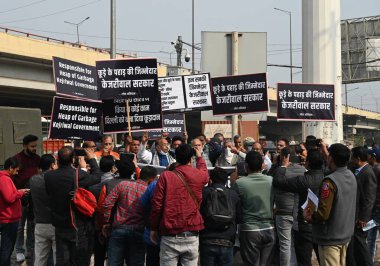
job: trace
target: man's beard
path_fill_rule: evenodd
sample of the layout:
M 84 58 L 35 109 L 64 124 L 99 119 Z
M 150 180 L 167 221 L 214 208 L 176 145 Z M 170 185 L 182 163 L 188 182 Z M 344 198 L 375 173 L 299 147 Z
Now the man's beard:
M 32 156 L 36 154 L 35 150 L 34 152 L 31 152 L 31 151 L 27 149 L 26 152 L 27 155 Z

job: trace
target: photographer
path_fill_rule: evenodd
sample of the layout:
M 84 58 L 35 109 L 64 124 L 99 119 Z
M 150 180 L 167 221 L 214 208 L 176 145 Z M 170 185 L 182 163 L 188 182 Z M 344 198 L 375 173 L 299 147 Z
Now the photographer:
M 276 228 L 280 246 L 280 265 L 290 265 L 292 236 L 293 216 L 294 206 L 296 202 L 296 194 L 276 188 L 274 190 L 274 201 L 276 206 L 275 217 Z M 294 145 L 290 147 L 285 147 L 280 150 L 279 167 L 276 168 L 273 176 L 276 177 L 278 172 L 282 170 L 283 166 L 282 167 L 281 163 L 284 159 L 289 157 L 291 162 L 287 167 L 285 177 L 288 178 L 293 178 L 297 176 L 303 175 L 306 171 L 304 167 L 299 164 L 299 156 L 297 156 L 295 152 Z
M 324 161 L 320 152 L 316 150 L 310 150 L 306 158 L 305 166 L 308 171 L 303 175 L 296 176 L 291 178 L 287 178 L 286 175 L 291 164 L 290 159 L 290 155 L 282 158 L 281 166 L 276 173 L 273 179 L 273 186 L 282 190 L 297 193 L 299 197 L 298 204 L 298 213 L 297 217 L 298 225 L 298 230 L 294 230 L 294 243 L 298 266 L 311 265 L 312 250 L 314 249 L 317 255 L 318 253 L 318 245 L 313 241 L 312 232 L 312 225 L 304 222 L 302 205 L 307 200 L 308 189 L 312 190 L 314 194 L 318 195 L 319 188 L 324 177 L 324 174 L 322 169 Z

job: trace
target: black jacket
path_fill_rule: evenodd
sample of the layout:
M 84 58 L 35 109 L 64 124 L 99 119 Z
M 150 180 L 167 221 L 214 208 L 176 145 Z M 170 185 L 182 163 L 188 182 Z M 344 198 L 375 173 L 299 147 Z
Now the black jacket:
M 293 215 L 294 208 L 297 203 L 296 199 L 296 195 L 294 193 L 278 188 L 274 188 L 274 201 L 276 205 L 276 215 Z M 286 170 L 285 174 L 285 178 L 292 178 L 304 175 L 306 169 L 302 166 L 298 164 L 290 164 Z M 274 172 L 273 177 L 273 182 L 277 179 L 278 175 L 283 176 L 282 172 L 285 167 L 277 167 Z
M 324 173 L 322 169 L 318 170 L 311 170 L 302 175 L 297 176 L 292 178 L 285 178 L 286 168 L 281 168 L 281 170 L 278 170 L 276 176 L 273 180 L 273 186 L 280 189 L 291 192 L 298 193 L 299 197 L 298 208 L 298 213 L 297 218 L 299 227 L 299 231 L 305 233 L 305 237 L 308 237 L 310 241 L 312 237 L 312 228 L 311 224 L 307 224 L 304 220 L 303 215 L 303 210 L 301 206 L 303 205 L 307 198 L 308 190 L 310 187 L 314 194 L 318 195 L 320 186 L 324 177 Z
M 46 191 L 49 197 L 49 201 L 52 213 L 52 224 L 56 227 L 71 228 L 72 224 L 70 218 L 70 201 L 73 196 L 69 194 L 74 190 L 74 185 L 76 169 L 71 166 L 63 166 L 55 170 L 49 171 L 45 173 L 45 183 Z M 99 183 L 101 179 L 101 173 L 97 164 L 96 159 L 91 159 L 89 162 L 91 169 L 91 173 L 88 173 L 82 170 L 79 170 L 79 186 L 86 189 L 90 186 Z M 78 226 L 87 222 L 90 219 L 76 211 L 76 222 Z
M 375 203 L 373 209 L 373 213 L 379 211 L 380 211 L 380 185 L 377 186 L 376 198 Z M 380 184 L 380 164 L 375 164 L 377 165 L 373 166 L 373 170 L 375 174 L 377 182 L 377 184 Z
M 356 218 L 361 221 L 368 222 L 371 218 L 372 210 L 374 206 L 376 198 L 377 188 L 377 182 L 375 174 L 372 167 L 368 164 L 363 167 L 363 168 L 356 176 L 357 183 Z M 354 173 L 355 175 L 355 170 Z
M 236 191 L 232 189 L 227 188 L 220 184 L 213 184 L 212 187 L 217 188 L 227 189 L 229 194 L 231 198 L 231 202 L 236 211 L 236 220 L 227 230 L 223 231 L 216 231 L 211 229 L 205 228 L 200 234 L 200 241 L 208 239 L 221 239 L 228 240 L 234 243 L 236 234 L 236 225 L 241 219 L 241 214 L 240 199 Z M 206 206 L 205 202 L 210 192 L 210 187 L 204 187 L 203 192 L 202 203 L 200 209 L 202 216 L 204 216 Z

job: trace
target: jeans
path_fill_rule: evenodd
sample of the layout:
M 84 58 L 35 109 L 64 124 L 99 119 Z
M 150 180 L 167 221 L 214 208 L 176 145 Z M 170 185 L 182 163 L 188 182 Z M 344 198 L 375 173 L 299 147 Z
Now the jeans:
M 374 261 L 376 249 L 376 241 L 378 233 L 379 228 L 378 226 L 373 228 L 368 231 L 367 243 L 370 254 L 373 261 Z M 376 223 L 380 224 L 380 210 L 374 213 L 373 218 L 374 219 Z
M 232 266 L 233 264 L 233 247 L 222 246 L 218 245 L 210 244 L 202 244 L 201 242 L 200 247 L 200 262 L 202 266 Z
M 11 255 L 13 251 L 15 245 L 17 234 L 18 226 L 19 222 L 15 222 L 13 223 L 8 223 L 0 224 L 1 241 L 0 248 L 0 265 L 3 266 L 10 266 L 10 263 Z
M 86 266 L 90 265 L 90 260 L 92 251 L 90 247 L 91 238 L 93 233 L 91 229 L 93 227 L 88 224 L 83 224 L 81 225 L 77 225 L 78 231 L 76 232 L 74 228 L 63 228 L 57 227 L 55 228 L 56 242 L 56 266 L 69 266 L 73 265 L 78 266 Z
M 34 225 L 33 210 L 28 206 L 23 206 L 22 209 L 22 216 L 20 221 L 19 224 L 17 235 L 16 244 L 16 253 L 21 253 L 25 255 L 27 257 L 32 256 L 34 253 L 33 248 L 34 250 Z M 24 237 L 24 233 L 25 223 L 27 232 L 26 237 L 26 255 L 25 252 L 24 243 L 25 239 Z
M 108 250 L 108 266 L 123 266 L 125 262 L 129 266 L 144 266 L 145 258 L 145 244 L 143 240 L 143 230 L 139 231 L 131 229 L 120 228 L 112 229 L 109 241 Z
M 47 265 L 48 260 L 50 253 L 51 250 L 53 250 L 53 259 L 55 262 L 56 252 L 55 229 L 52 224 L 36 224 L 35 229 L 35 259 L 34 264 L 43 266 Z
M 291 250 L 292 236 L 293 216 L 291 215 L 276 215 L 276 223 L 277 235 L 279 240 L 280 256 L 280 266 L 290 266 Z
M 256 266 L 271 265 L 274 250 L 275 242 L 275 229 L 266 229 L 258 231 L 240 231 L 240 251 L 242 259 L 245 265 Z
M 180 266 L 197 266 L 198 264 L 199 236 L 186 236 L 182 237 L 170 236 L 162 236 L 160 246 L 160 266 L 177 266 L 179 262 Z
M 104 263 L 106 259 L 107 247 L 107 239 L 106 239 L 102 236 L 100 231 L 96 231 L 95 233 L 94 244 L 94 266 L 104 266 Z
M 159 266 L 160 264 L 160 258 L 159 254 L 160 252 L 160 248 L 159 246 L 146 244 L 146 248 L 147 252 L 146 257 L 146 266 Z

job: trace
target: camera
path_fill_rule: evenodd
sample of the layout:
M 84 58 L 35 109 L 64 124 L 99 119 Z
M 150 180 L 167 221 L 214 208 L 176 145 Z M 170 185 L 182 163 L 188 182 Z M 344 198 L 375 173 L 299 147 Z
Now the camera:
M 190 62 L 191 58 L 190 54 L 186 54 L 185 57 L 185 62 Z

